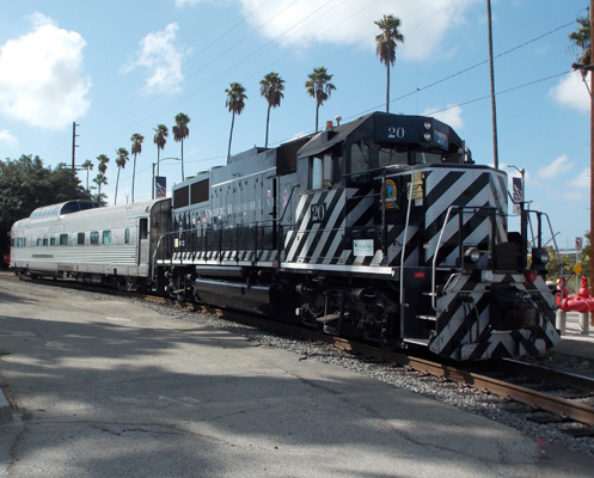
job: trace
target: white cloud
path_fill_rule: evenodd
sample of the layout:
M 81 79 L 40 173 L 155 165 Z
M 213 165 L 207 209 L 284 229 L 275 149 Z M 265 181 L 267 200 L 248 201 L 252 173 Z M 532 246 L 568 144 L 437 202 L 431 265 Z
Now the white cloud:
M 426 116 L 432 116 L 445 123 L 457 130 L 461 129 L 464 124 L 462 117 L 462 110 L 460 106 L 456 105 L 449 105 L 444 109 L 440 110 L 437 108 L 429 108 L 420 114 Z
M 586 189 L 590 189 L 590 167 L 583 169 L 575 178 L 568 182 L 568 186 L 575 188 Z
M 0 49 L 0 112 L 6 115 L 46 129 L 61 129 L 86 113 L 89 107 L 89 102 L 86 96 L 91 86 L 90 78 L 82 76 L 83 48 L 87 44 L 79 33 L 58 28 L 52 20 L 41 14 L 35 14 L 31 16 L 33 27 L 31 32 L 7 41 Z
M 588 91 L 580 73 L 576 71 L 566 76 L 554 87 L 550 89 L 549 93 L 558 104 L 586 113 L 589 112 L 590 106 L 590 97 Z M 585 80 L 589 82 L 589 76 Z
M 267 37 L 277 38 L 282 44 L 304 46 L 316 43 L 331 43 L 357 45 L 365 45 L 369 48 L 375 48 L 375 35 L 380 32 L 374 22 L 381 18 L 383 14 L 392 14 L 401 20 L 401 31 L 405 37 L 405 43 L 398 45 L 397 56 L 410 59 L 423 59 L 428 57 L 438 49 L 447 33 L 464 22 L 464 15 L 468 7 L 479 0 L 436 0 L 420 5 L 409 0 L 377 0 L 371 3 L 358 0 L 346 0 L 340 3 L 324 0 L 311 0 L 300 2 L 289 0 L 278 0 L 268 3 L 265 8 L 258 8 L 263 0 L 242 0 L 244 17 L 255 26 Z
M 139 43 L 140 47 L 138 54 L 138 58 L 125 68 L 125 71 L 129 71 L 137 67 L 142 67 L 148 70 L 149 76 L 146 81 L 145 87 L 148 92 L 166 92 L 173 93 L 180 90 L 180 84 L 183 80 L 183 75 L 181 71 L 181 65 L 184 54 L 174 44 L 177 31 L 179 28 L 177 23 L 171 23 L 166 26 L 164 30 L 150 33 L 141 39 Z
M 14 148 L 18 145 L 18 141 L 16 137 L 11 134 L 7 129 L 2 129 L 4 130 L 0 130 L 0 143 L 3 143 L 8 146 L 12 148 Z
M 538 174 L 540 178 L 547 179 L 552 179 L 562 174 L 567 172 L 573 168 L 573 164 L 565 153 L 557 158 L 548 165 L 538 170 Z

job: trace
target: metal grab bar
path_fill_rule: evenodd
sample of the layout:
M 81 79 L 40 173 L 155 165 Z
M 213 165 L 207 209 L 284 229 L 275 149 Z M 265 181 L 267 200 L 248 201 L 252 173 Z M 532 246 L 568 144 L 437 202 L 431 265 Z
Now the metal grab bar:
M 404 304 L 404 266 L 406 247 L 408 236 L 408 230 L 413 199 L 412 200 L 412 195 L 414 183 L 414 173 L 415 172 L 411 171 L 411 179 L 409 189 L 409 198 L 407 206 L 407 211 L 405 223 L 403 243 L 402 245 L 400 267 L 400 305 L 403 306 Z M 403 320 L 402 316 L 400 320 Z M 385 199 L 385 192 L 384 197 Z
M 488 216 L 491 223 L 491 234 L 492 236 L 491 247 L 494 253 L 495 239 L 495 233 L 497 218 L 497 214 L 493 215 L 495 209 L 491 207 L 471 206 L 464 206 L 452 205 L 447 210 L 446 216 L 442 225 L 438 239 L 436 244 L 432 262 L 431 279 L 431 305 L 434 311 L 436 308 L 436 300 L 437 296 L 436 291 L 436 274 L 439 252 L 443 242 L 443 238 L 453 210 L 454 212 L 455 209 L 460 216 L 459 233 L 459 242 L 458 246 L 459 250 L 460 261 L 462 261 L 463 253 L 463 240 L 460 235 L 462 231 L 462 227 L 464 223 L 464 211 L 472 211 L 476 212 L 480 210 L 489 211 L 492 213 Z
M 431 296 L 431 304 L 434 311 L 436 311 L 436 274 L 437 260 L 443 237 L 447 225 L 449 221 L 450 216 L 453 209 L 459 208 L 459 206 L 450 206 L 447 211 L 440 233 L 435 249 L 432 263 Z

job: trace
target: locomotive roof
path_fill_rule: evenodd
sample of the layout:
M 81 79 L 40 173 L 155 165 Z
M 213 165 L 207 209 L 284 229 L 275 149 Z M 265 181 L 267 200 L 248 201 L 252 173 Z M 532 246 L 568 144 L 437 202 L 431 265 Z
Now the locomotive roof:
M 397 142 L 406 143 L 415 143 L 426 120 L 431 121 L 432 125 L 448 135 L 449 143 L 449 150 L 456 150 L 464 143 L 453 129 L 446 124 L 434 118 L 422 116 L 392 114 L 381 112 L 374 112 L 350 122 L 327 129 L 318 133 L 297 152 L 299 157 L 311 156 L 326 151 L 335 145 L 346 140 L 354 141 L 361 138 L 372 139 L 379 142 L 396 142 L 384 133 L 390 128 L 397 128 L 401 127 L 412 132 Z

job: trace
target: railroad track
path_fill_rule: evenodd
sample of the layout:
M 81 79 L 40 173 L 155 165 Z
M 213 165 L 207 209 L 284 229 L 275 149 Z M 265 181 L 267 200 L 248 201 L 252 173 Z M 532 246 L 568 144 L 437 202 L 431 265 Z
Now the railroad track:
M 319 331 L 244 313 L 226 310 L 149 295 L 134 294 L 144 300 L 154 303 L 178 307 L 183 309 L 215 314 L 225 319 L 255 327 L 284 336 L 322 342 L 350 353 L 367 357 L 410 368 L 422 374 L 428 374 L 443 380 L 477 388 L 524 405 L 524 412 L 535 415 L 532 420 L 541 423 L 572 421 L 582 424 L 582 426 L 568 428 L 573 436 L 594 436 L 594 378 L 538 365 L 530 364 L 516 360 L 505 360 L 494 361 L 486 365 L 473 366 L 438 361 L 434 358 L 429 358 L 382 348 L 372 345 L 326 335 Z M 121 292 L 102 288 L 100 292 L 121 294 Z M 51 285 L 60 284 L 53 281 L 42 281 Z

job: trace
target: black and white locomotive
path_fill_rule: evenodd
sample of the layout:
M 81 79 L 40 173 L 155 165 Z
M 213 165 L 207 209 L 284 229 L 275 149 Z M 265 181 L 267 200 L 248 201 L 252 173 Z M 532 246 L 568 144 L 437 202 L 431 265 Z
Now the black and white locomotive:
M 522 208 L 520 232 L 508 232 L 507 175 L 502 171 L 473 162 L 465 144 L 448 125 L 429 117 L 376 113 L 282 144 L 276 148 L 255 148 L 229 158 L 226 166 L 213 167 L 173 187 L 172 200 L 153 201 L 144 209 L 160 211 L 157 218 L 144 214 L 150 245 L 143 274 L 119 278 L 120 284 L 142 284 L 168 295 L 218 306 L 252 310 L 286 321 L 298 321 L 334 334 L 403 347 L 410 345 L 426 347 L 435 354 L 458 360 L 474 360 L 539 354 L 551 348 L 560 338 L 553 324 L 555 300 L 543 277 L 548 255 L 542 244 L 542 230 L 547 215 Z M 85 275 L 74 268 L 54 269 L 56 275 L 114 280 L 113 265 L 110 270 Z M 24 275 L 40 272 L 14 256 L 15 246 L 11 266 Z M 536 225 L 528 255 L 528 226 L 531 219 Z M 23 250 L 29 247 L 16 223 L 12 241 L 23 236 Z M 140 237 L 131 222 L 131 237 Z M 82 217 L 91 211 L 79 211 L 72 215 Z M 108 255 L 110 245 L 100 245 Z M 35 238 L 28 239 L 35 250 Z

